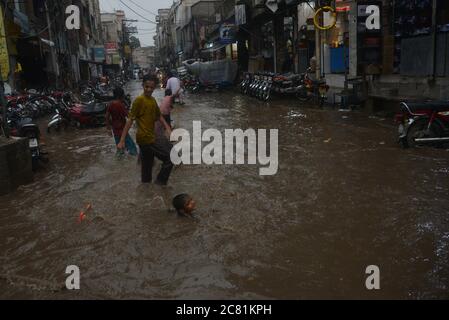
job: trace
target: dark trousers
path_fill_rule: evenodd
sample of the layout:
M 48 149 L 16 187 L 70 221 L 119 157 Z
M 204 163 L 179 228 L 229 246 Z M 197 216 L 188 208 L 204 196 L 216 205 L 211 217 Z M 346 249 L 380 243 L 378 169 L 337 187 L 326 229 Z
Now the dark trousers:
M 171 115 L 163 115 L 163 117 L 169 126 L 172 127 L 171 119 Z
M 157 178 L 157 182 L 163 184 L 167 184 L 172 170 L 174 166 L 170 158 L 170 154 L 172 146 L 170 142 L 166 139 L 162 139 L 158 138 L 154 144 L 144 145 L 139 145 L 141 151 L 142 167 L 142 183 L 152 183 L 152 171 L 155 157 L 163 162 L 162 166 Z

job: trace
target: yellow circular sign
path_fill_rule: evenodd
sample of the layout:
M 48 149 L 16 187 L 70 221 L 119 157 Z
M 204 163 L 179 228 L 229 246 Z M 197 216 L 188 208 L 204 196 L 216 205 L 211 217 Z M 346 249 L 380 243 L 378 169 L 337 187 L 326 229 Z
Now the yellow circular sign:
M 320 30 L 328 30 L 333 28 L 334 27 L 335 27 L 337 20 L 337 16 L 336 12 L 333 8 L 329 6 L 324 6 L 326 7 L 320 7 L 316 12 L 313 20 L 314 20 L 314 26 Z M 323 12 L 331 12 L 331 13 L 333 17 L 333 21 L 330 25 L 326 26 L 322 26 L 320 25 L 318 20 L 320 15 Z

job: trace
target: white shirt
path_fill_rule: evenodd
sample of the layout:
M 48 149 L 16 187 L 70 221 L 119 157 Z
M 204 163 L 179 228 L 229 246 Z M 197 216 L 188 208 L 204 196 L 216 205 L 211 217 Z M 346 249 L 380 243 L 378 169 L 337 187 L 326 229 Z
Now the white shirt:
M 179 79 L 175 77 L 171 77 L 167 82 L 166 90 L 167 89 L 171 89 L 173 95 L 176 95 L 180 89 L 181 88 L 181 84 Z

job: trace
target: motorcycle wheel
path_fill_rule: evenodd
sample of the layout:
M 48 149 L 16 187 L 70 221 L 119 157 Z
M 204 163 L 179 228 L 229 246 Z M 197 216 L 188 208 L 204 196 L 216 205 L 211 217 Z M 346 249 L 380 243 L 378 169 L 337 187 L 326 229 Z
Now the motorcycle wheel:
M 400 139 L 399 142 L 400 146 L 404 149 L 408 149 L 409 147 L 408 143 L 406 138 L 402 138 L 404 139 Z
M 326 98 L 321 97 L 319 101 L 319 107 L 322 108 L 324 107 L 325 102 Z
M 37 158 L 33 157 L 32 160 L 32 171 L 35 172 L 39 169 L 39 162 Z
M 312 97 L 308 95 L 308 91 L 306 90 L 299 90 L 296 94 L 296 96 L 299 101 L 303 103 L 308 102 L 311 98 Z
M 440 136 L 439 126 L 434 122 L 428 131 L 427 128 L 428 124 L 427 120 L 421 120 L 413 124 L 409 129 L 407 133 L 406 141 L 402 142 L 408 147 L 412 148 L 422 145 L 414 140 L 416 139 L 421 138 L 435 138 Z
M 53 132 L 60 132 L 61 128 L 61 127 L 58 123 L 57 125 L 50 127 L 48 127 L 47 131 L 50 135 Z
M 263 101 L 267 102 L 268 100 L 269 102 L 270 96 L 270 90 L 266 90 L 263 95 Z

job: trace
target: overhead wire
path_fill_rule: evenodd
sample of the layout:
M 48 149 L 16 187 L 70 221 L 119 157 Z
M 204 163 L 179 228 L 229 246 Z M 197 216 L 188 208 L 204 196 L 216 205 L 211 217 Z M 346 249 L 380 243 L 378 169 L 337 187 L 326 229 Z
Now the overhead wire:
M 135 11 L 130 7 L 122 0 L 120 0 L 120 4 L 121 3 L 134 13 L 141 18 L 142 18 L 150 23 L 158 25 L 157 24 L 157 23 L 148 19 L 142 15 Z
M 155 16 L 158 16 L 158 14 L 156 14 L 144 8 L 138 4 L 133 1 L 134 0 L 129 0 L 130 2 L 134 4 L 134 5 L 147 12 Z

